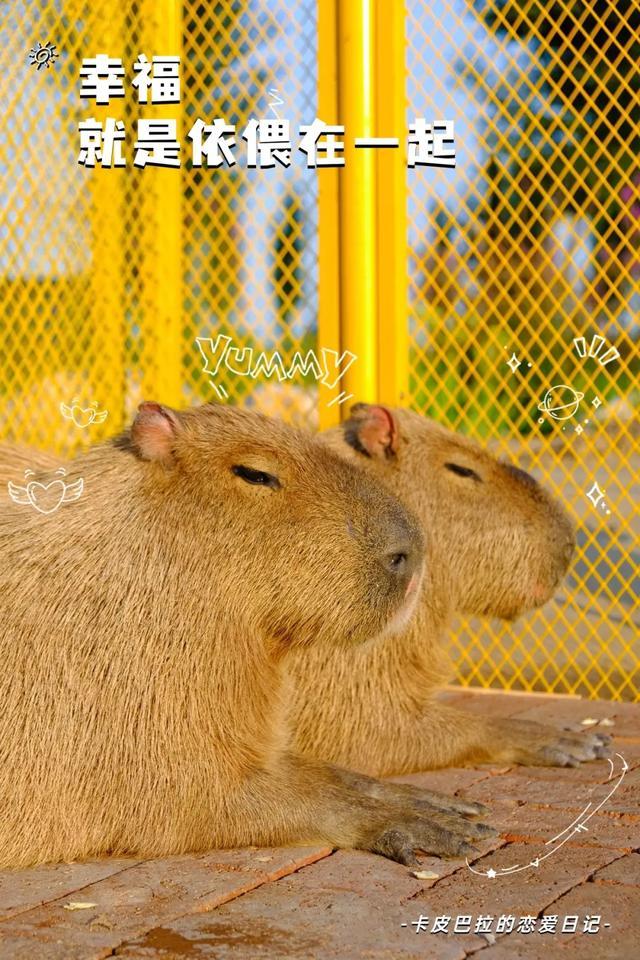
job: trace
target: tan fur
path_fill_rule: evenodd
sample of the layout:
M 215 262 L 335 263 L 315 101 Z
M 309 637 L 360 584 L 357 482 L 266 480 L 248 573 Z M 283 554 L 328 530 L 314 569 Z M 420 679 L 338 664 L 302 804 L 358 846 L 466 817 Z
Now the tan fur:
M 317 441 L 256 414 L 211 405 L 179 414 L 145 403 L 128 436 L 88 451 L 69 466 L 66 481 L 85 480 L 82 497 L 45 517 L 28 505 L 11 503 L 3 488 L 0 512 L 0 811 L 0 867 L 108 855 L 160 856 L 229 845 L 325 842 L 371 849 L 411 864 L 415 848 L 457 854 L 465 851 L 464 836 L 482 836 L 481 824 L 460 826 L 433 804 L 433 796 L 367 779 L 288 752 L 281 697 L 281 664 L 290 648 L 306 649 L 335 640 L 354 645 L 379 632 L 405 607 L 408 582 L 421 563 L 421 539 L 415 523 L 394 497 Z M 25 466 L 55 465 L 46 457 L 5 448 L 0 463 L 3 479 L 20 484 Z M 231 470 L 238 463 L 279 477 L 280 490 L 247 483 Z M 389 552 L 403 552 L 407 569 L 389 571 Z M 457 812 L 478 813 L 480 806 L 459 804 Z
M 380 642 L 342 651 L 316 647 L 305 660 L 294 653 L 288 665 L 293 677 L 290 698 L 290 716 L 299 750 L 375 775 L 396 774 L 437 767 L 487 761 L 557 764 L 571 764 L 605 754 L 605 738 L 598 735 L 576 736 L 536 725 L 467 715 L 439 702 L 434 695 L 452 673 L 446 642 L 455 613 L 512 618 L 550 599 L 565 572 L 575 543 L 572 526 L 560 504 L 530 478 L 495 458 L 476 443 L 412 412 L 358 405 L 350 422 L 323 435 L 327 445 L 389 486 L 420 518 L 427 543 L 427 572 L 417 616 L 405 631 Z M 448 462 L 475 471 L 482 480 L 458 476 L 445 466 Z

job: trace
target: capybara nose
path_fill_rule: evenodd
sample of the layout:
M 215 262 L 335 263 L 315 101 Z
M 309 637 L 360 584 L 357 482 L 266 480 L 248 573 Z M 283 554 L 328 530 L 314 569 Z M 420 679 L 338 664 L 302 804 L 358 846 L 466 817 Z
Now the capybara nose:
M 415 543 L 408 538 L 398 540 L 388 544 L 382 558 L 383 564 L 388 573 L 395 577 L 404 584 L 409 582 L 414 573 L 419 569 L 421 561 L 421 552 Z

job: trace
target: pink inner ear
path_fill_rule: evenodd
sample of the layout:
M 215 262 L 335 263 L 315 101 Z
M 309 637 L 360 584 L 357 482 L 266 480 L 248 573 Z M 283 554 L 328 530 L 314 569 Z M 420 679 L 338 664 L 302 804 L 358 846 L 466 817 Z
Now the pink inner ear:
M 395 421 L 392 412 L 381 406 L 372 406 L 367 409 L 367 415 L 363 422 L 359 432 L 360 441 L 368 452 L 374 456 L 381 456 L 387 453 L 395 453 L 397 446 L 397 433 Z
M 175 438 L 175 430 L 176 422 L 171 411 L 154 402 L 143 402 L 140 406 L 131 431 L 132 439 L 141 456 L 148 460 L 165 460 L 170 456 Z

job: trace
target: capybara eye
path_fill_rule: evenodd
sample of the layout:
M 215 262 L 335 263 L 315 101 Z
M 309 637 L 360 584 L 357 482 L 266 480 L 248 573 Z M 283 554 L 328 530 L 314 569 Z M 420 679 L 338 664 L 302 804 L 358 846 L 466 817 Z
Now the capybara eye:
M 481 482 L 481 478 L 473 469 L 453 463 L 445 463 L 445 467 L 452 472 L 459 476 L 467 478 L 471 478 L 476 481 Z
M 266 472 L 241 465 L 235 465 L 231 468 L 233 474 L 239 477 L 249 484 L 265 486 L 275 489 L 279 489 L 281 485 L 279 479 L 275 476 Z

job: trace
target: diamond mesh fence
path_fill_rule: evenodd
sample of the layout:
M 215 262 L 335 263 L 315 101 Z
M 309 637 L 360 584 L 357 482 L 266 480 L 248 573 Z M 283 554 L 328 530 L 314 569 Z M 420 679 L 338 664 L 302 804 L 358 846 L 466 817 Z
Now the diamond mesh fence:
M 518 625 L 461 623 L 453 639 L 460 679 L 470 684 L 634 699 L 640 693 L 638 498 L 640 239 L 639 27 L 635 0 L 537 2 L 524 0 L 406 0 L 407 118 L 454 119 L 458 165 L 452 169 L 415 168 L 408 171 L 408 316 L 382 317 L 379 323 L 409 325 L 410 403 L 418 410 L 487 443 L 539 477 L 563 499 L 580 528 L 578 554 L 562 596 Z M 318 174 L 301 166 L 249 169 L 239 148 L 237 164 L 225 170 L 191 166 L 188 133 L 195 120 L 222 117 L 236 128 L 237 145 L 250 117 L 287 117 L 293 132 L 318 114 L 318 4 L 312 0 L 287 5 L 283 0 L 134 0 L 16 0 L 0 3 L 0 34 L 6 67 L 0 76 L 0 431 L 3 437 L 64 454 L 123 428 L 140 400 L 158 398 L 179 406 L 215 398 L 195 338 L 230 337 L 239 372 L 224 369 L 224 397 L 311 426 L 318 423 L 317 393 L 311 373 L 294 384 L 243 373 L 243 358 L 278 352 L 285 365 L 318 345 Z M 126 169 L 91 169 L 78 165 L 78 122 L 91 117 L 124 121 Z M 134 168 L 131 159 L 137 121 L 154 117 L 174 117 L 181 146 L 181 169 Z M 131 82 L 133 61 L 140 55 L 180 55 L 181 104 L 142 105 Z M 79 73 L 83 59 L 102 53 L 123 59 L 126 95 L 104 107 L 80 97 Z M 60 403 L 86 410 L 94 402 L 109 415 L 89 432 L 60 417 Z M 49 67 L 30 62 L 29 52 L 54 43 L 58 57 Z M 605 495 L 597 506 L 586 496 L 596 482 Z
M 454 642 L 460 676 L 468 683 L 591 695 L 606 698 L 637 698 L 640 688 L 638 633 L 640 582 L 639 524 L 637 507 L 640 452 L 638 443 L 640 262 L 640 25 L 634 0 L 541 3 L 530 0 L 409 0 L 407 28 L 408 114 L 456 119 L 457 170 L 411 175 L 409 195 L 411 402 L 419 410 L 484 441 L 536 475 L 560 496 L 578 523 L 579 549 L 563 596 L 519 625 L 461 623 Z M 596 482 L 606 495 L 596 506 L 586 496 Z
M 317 183 L 300 165 L 248 170 L 240 149 L 236 165 L 228 169 L 191 168 L 188 132 L 196 118 L 210 124 L 216 116 L 237 127 L 236 144 L 250 117 L 288 117 L 293 131 L 316 116 L 316 4 L 311 0 L 291 6 L 280 0 L 231 0 L 217 3 L 141 0 L 123 5 L 111 0 L 27 0 L 0 4 L 5 68 L 0 79 L 0 194 L 3 198 L 0 237 L 1 360 L 0 419 L 3 436 L 64 453 L 122 428 L 140 400 L 155 398 L 181 405 L 215 398 L 194 339 L 229 335 L 237 349 L 252 348 L 254 360 L 277 349 L 286 367 L 296 352 L 315 347 L 317 332 Z M 302 422 L 314 419 L 313 402 L 303 389 L 250 377 L 225 369 L 224 394 L 230 402 L 253 402 L 256 391 L 263 409 Z M 131 65 L 142 55 L 180 55 L 181 102 L 176 108 L 139 103 Z M 181 169 L 135 168 L 131 159 L 139 118 L 175 117 L 181 152 Z M 79 166 L 79 122 L 92 117 L 103 123 L 109 117 L 124 121 L 126 169 Z M 80 71 L 83 60 L 101 53 L 123 60 L 125 96 L 103 106 L 80 96 Z M 107 420 L 86 432 L 60 417 L 59 406 L 77 399 L 77 408 L 87 409 L 92 400 L 108 410 Z M 30 63 L 29 51 L 54 43 L 58 58 L 47 66 Z M 179 27 L 167 28 L 171 14 Z

